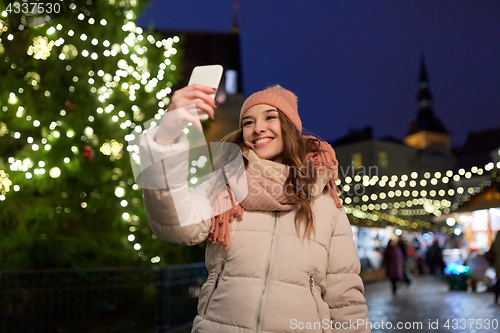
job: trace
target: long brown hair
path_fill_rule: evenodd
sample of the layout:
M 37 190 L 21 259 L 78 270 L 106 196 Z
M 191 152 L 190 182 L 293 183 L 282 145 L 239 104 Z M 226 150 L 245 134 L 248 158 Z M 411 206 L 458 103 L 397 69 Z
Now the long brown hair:
M 280 122 L 283 139 L 283 164 L 290 166 L 290 171 L 287 179 L 285 185 L 287 189 L 286 194 L 292 196 L 297 203 L 297 209 L 294 220 L 296 231 L 300 236 L 301 223 L 305 224 L 303 239 L 309 239 L 314 230 L 314 215 L 311 206 L 312 200 L 312 196 L 309 190 L 315 187 L 317 176 L 317 171 L 307 160 L 307 153 L 319 151 L 320 141 L 317 139 L 305 139 L 291 121 L 278 109 L 278 117 Z M 236 144 L 242 149 L 250 149 L 243 141 L 243 131 L 241 128 L 223 137 L 222 141 Z M 216 170 L 235 158 L 235 154 L 234 149 L 232 153 L 218 153 L 213 163 Z M 210 199 L 215 200 L 214 193 L 220 193 L 220 190 L 226 185 L 214 183 L 207 192 Z M 244 158 L 246 168 L 248 161 Z

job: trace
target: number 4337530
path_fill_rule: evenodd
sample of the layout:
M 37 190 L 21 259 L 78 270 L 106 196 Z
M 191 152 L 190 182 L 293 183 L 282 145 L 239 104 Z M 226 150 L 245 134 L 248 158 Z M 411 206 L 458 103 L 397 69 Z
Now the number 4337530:
M 41 14 L 45 13 L 49 14 L 54 13 L 60 13 L 61 9 L 61 5 L 58 3 L 24 3 L 14 2 L 9 4 L 6 9 L 6 12 L 11 13 L 17 13 L 15 14 L 21 13 L 25 14 L 29 13 L 34 14 Z
M 484 329 L 493 329 L 497 330 L 499 326 L 499 322 L 496 318 L 492 320 L 488 319 L 448 319 L 443 326 L 447 329 L 454 329 L 452 330 L 461 329 L 468 329 L 466 328 L 472 329 L 474 328 L 479 330 Z

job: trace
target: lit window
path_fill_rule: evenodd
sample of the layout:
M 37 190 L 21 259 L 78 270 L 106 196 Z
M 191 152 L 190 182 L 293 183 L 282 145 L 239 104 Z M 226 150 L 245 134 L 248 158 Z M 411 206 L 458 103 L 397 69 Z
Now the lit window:
M 233 70 L 227 70 L 225 74 L 226 78 L 225 87 L 227 94 L 232 95 L 237 93 L 237 85 L 238 75 L 237 71 Z
M 386 152 L 379 152 L 378 155 L 378 162 L 379 166 L 383 168 L 387 168 L 388 166 L 388 157 Z
M 354 168 L 358 168 L 362 167 L 362 155 L 360 153 L 356 153 L 352 155 L 352 164 Z

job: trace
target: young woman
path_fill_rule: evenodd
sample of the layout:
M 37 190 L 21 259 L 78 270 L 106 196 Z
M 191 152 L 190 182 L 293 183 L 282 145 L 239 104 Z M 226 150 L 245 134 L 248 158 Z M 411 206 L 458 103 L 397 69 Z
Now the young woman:
M 359 276 L 360 266 L 349 222 L 334 187 L 338 165 L 332 147 L 316 138 L 301 136 L 302 124 L 298 113 L 296 96 L 291 92 L 278 86 L 255 93 L 245 101 L 240 114 L 240 129 L 226 137 L 226 141 L 240 146 L 244 164 L 244 174 L 237 182 L 220 177 L 204 183 L 189 193 L 187 184 L 188 168 L 187 152 L 190 145 L 181 130 L 189 121 L 201 130 L 198 117 L 184 109 L 190 104 L 213 118 L 214 101 L 208 96 L 214 89 L 196 85 L 177 90 L 172 97 L 167 114 L 170 118 L 144 135 L 141 146 L 151 155 L 167 157 L 154 163 L 143 175 L 145 183 L 164 182 L 163 187 L 144 189 L 144 201 L 148 212 L 151 228 L 158 237 L 171 242 L 193 245 L 207 240 L 206 261 L 209 276 L 200 293 L 197 316 L 194 321 L 193 332 L 370 332 L 368 314 L 363 292 L 363 284 Z M 227 156 L 214 164 L 219 168 L 231 161 Z M 184 179 L 174 185 L 167 180 Z M 242 177 L 246 186 L 240 186 Z

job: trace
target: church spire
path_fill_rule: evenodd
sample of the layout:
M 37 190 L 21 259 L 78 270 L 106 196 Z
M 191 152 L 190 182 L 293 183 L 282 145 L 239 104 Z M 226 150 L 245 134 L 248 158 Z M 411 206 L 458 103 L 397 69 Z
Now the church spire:
M 240 32 L 240 28 L 238 22 L 238 16 L 239 4 L 239 0 L 233 0 L 233 10 L 232 17 L 231 32 L 234 33 L 238 33 Z
M 418 109 L 417 119 L 411 123 L 408 133 L 404 140 L 407 145 L 420 149 L 424 149 L 433 146 L 441 146 L 447 149 L 450 149 L 449 134 L 439 119 L 435 117 L 433 109 L 433 99 L 429 87 L 428 76 L 425 63 L 425 58 L 422 50 L 420 57 L 419 91 L 417 95 Z
M 417 96 L 418 106 L 419 113 L 423 112 L 433 114 L 432 107 L 432 95 L 429 89 L 428 77 L 425 64 L 425 57 L 422 51 L 420 58 L 420 69 L 419 88 L 419 92 Z

